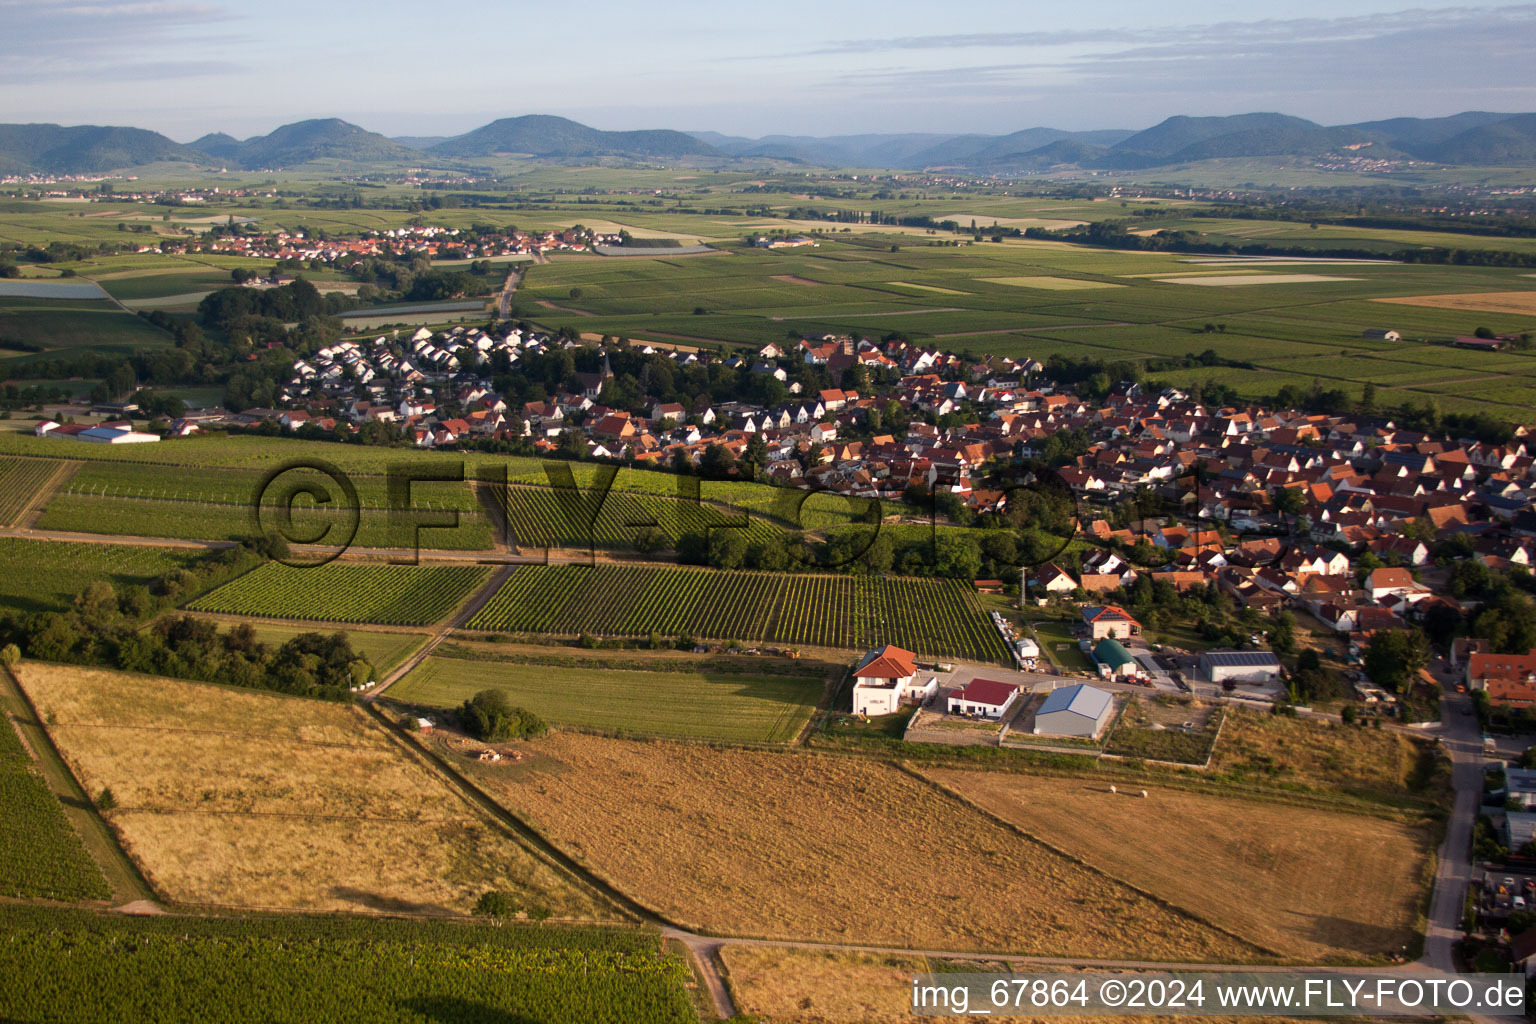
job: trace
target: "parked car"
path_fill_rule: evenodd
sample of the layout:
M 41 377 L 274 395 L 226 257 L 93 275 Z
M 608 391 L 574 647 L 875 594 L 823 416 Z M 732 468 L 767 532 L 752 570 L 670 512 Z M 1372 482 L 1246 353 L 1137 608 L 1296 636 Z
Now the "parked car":
M 1513 897 L 1512 905 L 1514 910 L 1526 910 L 1527 902 L 1524 896 L 1517 895 Z

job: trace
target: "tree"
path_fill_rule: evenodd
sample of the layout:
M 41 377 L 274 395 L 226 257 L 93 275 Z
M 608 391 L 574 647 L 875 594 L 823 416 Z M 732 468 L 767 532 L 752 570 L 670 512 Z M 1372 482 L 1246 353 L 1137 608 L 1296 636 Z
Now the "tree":
M 728 448 L 718 444 L 711 444 L 706 449 L 700 461 L 700 475 L 713 479 L 725 479 L 729 477 L 736 466 L 736 460 Z
M 670 541 L 666 533 L 657 527 L 648 525 L 639 528 L 636 533 L 633 544 L 636 551 L 643 554 L 652 554 L 668 547 Z
M 1290 657 L 1296 650 L 1295 636 L 1295 615 L 1289 611 L 1283 611 L 1276 618 L 1269 632 L 1269 643 L 1272 650 L 1280 658 Z
M 506 695 L 501 690 L 487 689 L 466 700 L 459 710 L 459 721 L 466 731 L 480 740 L 495 741 L 539 737 L 547 731 L 547 724 L 535 714 L 524 709 L 512 706 Z
M 1368 676 L 1380 686 L 1398 693 L 1405 692 L 1418 672 L 1428 665 L 1430 651 L 1427 637 L 1418 629 L 1406 630 L 1380 630 L 1372 637 L 1364 653 L 1364 667 Z
M 732 528 L 720 528 L 709 531 L 708 548 L 708 563 L 717 569 L 732 570 L 741 568 L 747 555 L 748 541 L 745 530 Z
M 15 666 L 19 662 L 21 655 L 19 647 L 14 643 L 9 643 L 0 649 L 0 665 L 7 667 Z

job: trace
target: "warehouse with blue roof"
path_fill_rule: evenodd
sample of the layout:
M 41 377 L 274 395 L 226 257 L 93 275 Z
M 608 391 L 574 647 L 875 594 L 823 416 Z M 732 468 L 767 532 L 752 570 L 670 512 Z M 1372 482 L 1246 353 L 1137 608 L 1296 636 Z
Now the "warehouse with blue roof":
M 1036 712 L 1033 730 L 1035 734 L 1094 738 L 1100 734 L 1112 715 L 1114 704 L 1111 693 L 1086 684 L 1078 684 L 1053 690 Z

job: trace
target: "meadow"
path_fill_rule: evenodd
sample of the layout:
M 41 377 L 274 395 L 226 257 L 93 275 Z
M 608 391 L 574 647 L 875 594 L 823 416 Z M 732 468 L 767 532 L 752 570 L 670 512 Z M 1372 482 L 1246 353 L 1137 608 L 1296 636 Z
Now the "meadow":
M 961 657 L 984 662 L 1008 662 L 1009 654 L 969 585 L 958 580 L 770 573 L 647 566 L 521 566 L 468 622 L 468 628 L 489 631 L 620 636 L 689 635 L 752 643 L 867 648 L 892 643 L 925 655 Z
M 112 893 L 99 867 L 93 861 L 68 821 L 58 800 L 49 789 L 8 718 L 0 714 L 0 895 L 16 899 L 33 898 L 75 901 L 107 898 Z
M 867 759 L 718 748 L 701 744 L 643 743 L 559 731 L 537 743 L 532 761 L 508 768 L 467 765 L 476 782 L 572 856 L 638 901 L 679 923 L 714 934 L 1087 957 L 1131 957 L 1161 960 L 1246 961 L 1262 956 L 1257 947 L 1229 936 L 1012 831 L 897 767 Z M 897 884 L 909 871 L 923 876 L 909 884 Z M 936 865 L 965 865 L 963 870 L 929 870 Z
M 931 768 L 926 775 L 1050 846 L 1284 956 L 1310 962 L 1380 960 L 1414 942 L 1432 840 L 1428 827 L 1418 820 L 1402 820 L 1152 786 L 1145 801 L 1129 786 L 1114 794 L 1103 781 Z
M 614 733 L 751 742 L 789 742 L 807 722 L 824 686 L 818 678 L 738 672 L 653 665 L 642 671 L 625 670 L 626 658 L 612 658 L 603 670 L 532 664 L 450 644 L 439 649 L 388 690 L 389 699 L 450 709 L 486 688 L 504 692 L 514 706 L 524 707 L 553 723 L 579 726 Z
M 357 708 L 136 675 L 27 662 L 17 675 L 74 775 L 93 799 L 110 789 L 116 806 L 106 816 L 125 848 L 158 893 L 173 902 L 257 909 L 463 915 L 486 890 L 506 891 L 558 918 L 609 919 L 613 913 L 536 856 L 474 807 Z
M 1449 772 L 1432 742 L 1393 731 L 1327 724 L 1260 713 L 1240 708 L 1229 708 L 1210 762 L 1211 773 L 1241 784 L 1279 788 L 1406 806 L 1437 803 L 1449 793 Z
M 380 565 L 336 562 L 301 568 L 270 561 L 188 604 L 190 610 L 217 613 L 341 623 L 376 623 L 390 625 L 431 625 L 447 617 L 490 577 L 490 566 L 453 566 Z
M 692 980 L 686 961 L 664 950 L 656 936 L 637 930 L 512 925 L 468 926 L 460 922 L 410 921 L 348 917 L 132 917 L 8 906 L 0 908 L 0 971 L 9 981 L 0 990 L 0 1015 L 9 1020 L 216 1020 L 237 1024 L 418 1024 L 429 1021 L 516 1021 L 526 1024 L 693 1024 L 697 1020 L 686 989 Z

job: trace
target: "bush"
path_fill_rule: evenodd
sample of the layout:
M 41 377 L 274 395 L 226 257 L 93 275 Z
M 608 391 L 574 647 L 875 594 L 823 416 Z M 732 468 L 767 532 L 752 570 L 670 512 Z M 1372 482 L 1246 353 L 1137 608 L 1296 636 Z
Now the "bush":
M 481 895 L 477 901 L 473 911 L 476 916 L 496 918 L 501 919 L 514 917 L 521 910 L 516 899 L 510 894 L 498 891 L 490 891 Z

